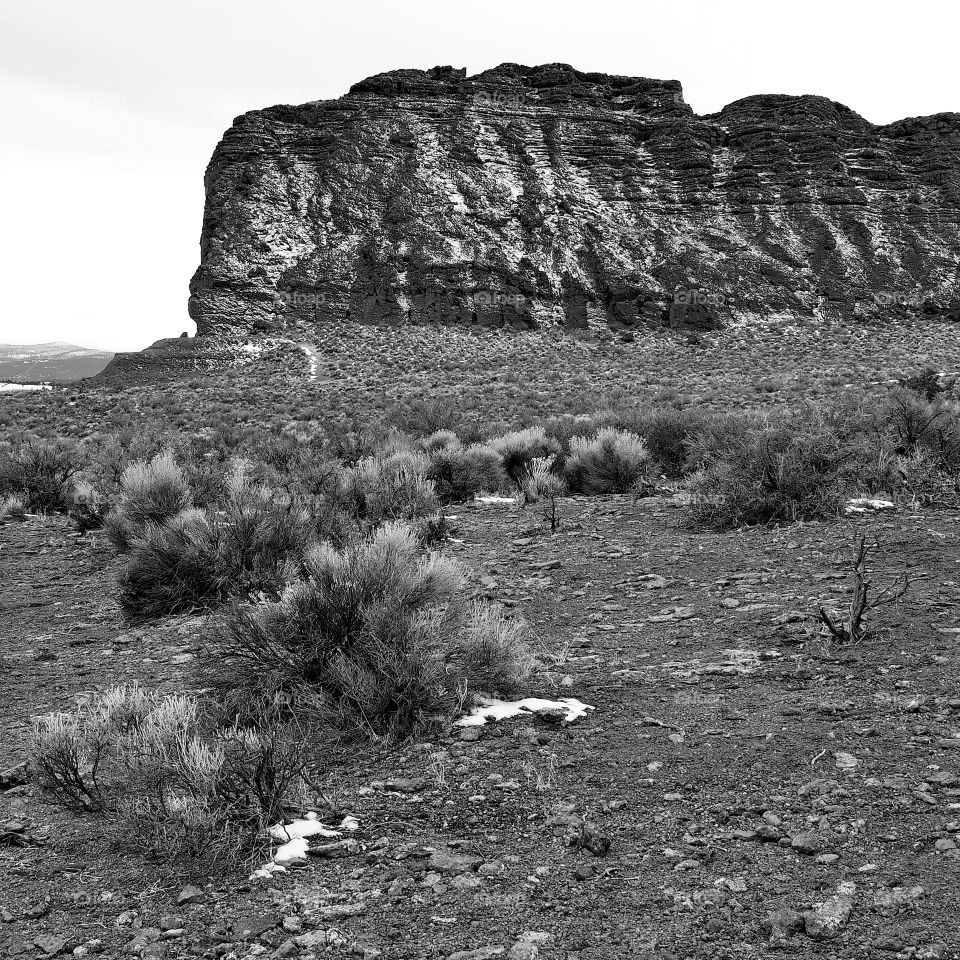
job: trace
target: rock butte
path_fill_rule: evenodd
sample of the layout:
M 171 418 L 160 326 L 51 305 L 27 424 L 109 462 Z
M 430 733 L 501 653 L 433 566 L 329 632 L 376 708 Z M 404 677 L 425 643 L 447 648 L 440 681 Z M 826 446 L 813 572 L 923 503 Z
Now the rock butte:
M 335 322 L 529 328 L 594 326 L 702 329 L 774 318 L 862 322 L 903 310 L 960 320 L 960 113 L 946 113 L 876 126 L 843 105 L 818 96 L 759 95 L 736 101 L 715 114 L 698 117 L 684 101 L 679 82 L 581 72 L 566 64 L 502 65 L 474 76 L 453 67 L 396 70 L 365 79 L 339 99 L 253 111 L 236 118 L 207 165 L 200 265 L 192 279 L 189 309 L 202 344 L 240 336 L 309 337 L 310 331 Z M 162 340 L 154 349 L 188 354 L 199 346 Z

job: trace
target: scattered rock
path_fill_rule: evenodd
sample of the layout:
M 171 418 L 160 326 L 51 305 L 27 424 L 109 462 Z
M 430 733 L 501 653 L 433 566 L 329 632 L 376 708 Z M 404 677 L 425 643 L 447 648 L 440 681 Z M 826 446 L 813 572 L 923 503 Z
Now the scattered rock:
M 428 867 L 441 873 L 459 874 L 473 872 L 477 870 L 483 861 L 482 857 L 466 854 L 462 854 L 439 848 L 431 853 L 428 862 Z
M 895 887 L 887 891 L 880 891 L 874 896 L 873 907 L 883 913 L 892 915 L 905 908 L 914 906 L 923 896 L 925 892 L 922 886 L 917 885 L 909 888 L 903 887 Z
M 580 824 L 579 830 L 575 836 L 571 838 L 571 844 L 580 849 L 585 849 L 597 858 L 606 856 L 611 845 L 611 839 L 594 825 L 585 821 Z
M 536 944 L 528 941 L 519 941 L 512 946 L 507 954 L 508 960 L 538 960 L 539 956 L 539 950 Z
M 819 853 L 823 847 L 822 841 L 819 835 L 814 832 L 810 831 L 797 834 L 790 837 L 790 843 L 791 847 L 801 853 L 812 855 Z
M 140 929 L 133 938 L 124 946 L 123 951 L 126 954 L 136 956 L 143 954 L 150 946 L 161 939 L 162 933 L 159 928 L 148 927 Z
M 0 772 L 0 790 L 6 790 L 27 784 L 29 780 L 28 769 L 28 763 L 24 761 Z
M 177 900 L 177 906 L 188 904 L 201 903 L 206 900 L 206 895 L 201 888 L 191 885 L 187 885 L 179 894 Z
M 279 925 L 280 921 L 277 916 L 264 914 L 240 918 L 234 922 L 232 927 L 233 935 L 242 940 L 256 940 L 265 933 Z
M 33 944 L 47 956 L 55 956 L 63 952 L 66 948 L 69 941 L 67 938 L 53 935 L 42 935 L 34 938 Z
M 831 939 L 837 937 L 846 925 L 853 910 L 855 886 L 852 882 L 844 881 L 839 884 L 838 892 L 811 910 L 803 913 L 804 928 L 807 935 L 813 939 Z
M 798 912 L 789 908 L 783 907 L 776 910 L 769 912 L 761 922 L 761 929 L 768 937 L 771 945 L 784 943 L 793 934 L 800 931 L 804 925 L 803 916 Z

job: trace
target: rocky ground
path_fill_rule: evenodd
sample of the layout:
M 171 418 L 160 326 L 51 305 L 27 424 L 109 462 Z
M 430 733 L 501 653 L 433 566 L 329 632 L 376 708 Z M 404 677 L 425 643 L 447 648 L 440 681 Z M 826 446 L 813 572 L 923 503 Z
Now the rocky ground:
M 798 957 L 949 957 L 959 945 L 960 707 L 957 690 L 960 511 L 932 510 L 718 535 L 685 530 L 674 500 L 564 500 L 562 528 L 552 537 L 532 512 L 493 503 L 461 508 L 447 551 L 472 566 L 475 589 L 529 620 L 542 659 L 531 694 L 578 697 L 596 709 L 569 725 L 529 716 L 462 730 L 391 753 L 358 755 L 318 777 L 361 826 L 347 841 L 270 880 L 247 880 L 258 858 L 223 863 L 212 880 L 150 859 L 101 820 L 67 813 L 33 795 L 14 768 L 25 758 L 30 715 L 63 708 L 110 682 L 134 679 L 169 691 L 195 687 L 200 618 L 178 618 L 135 629 L 122 621 L 112 593 L 117 563 L 97 536 L 78 537 L 61 518 L 0 527 L 2 614 L 0 741 L 0 816 L 0 956 L 218 956 L 460 958 L 754 957 L 774 951 Z M 843 602 L 856 528 L 880 542 L 872 561 L 877 584 L 908 572 L 912 587 L 902 602 L 876 612 L 877 636 L 849 650 L 826 655 L 808 617 L 819 602 Z

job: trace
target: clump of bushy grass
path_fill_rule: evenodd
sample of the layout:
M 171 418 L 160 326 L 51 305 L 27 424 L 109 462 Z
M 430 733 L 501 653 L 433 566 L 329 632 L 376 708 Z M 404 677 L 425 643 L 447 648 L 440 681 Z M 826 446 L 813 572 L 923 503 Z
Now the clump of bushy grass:
M 199 856 L 252 841 L 262 827 L 282 820 L 284 797 L 304 773 L 303 742 L 292 730 L 268 714 L 250 728 L 212 726 L 196 698 L 183 695 L 160 695 L 134 685 L 108 688 L 71 713 L 52 713 L 35 720 L 31 759 L 34 778 L 43 792 L 65 806 L 115 817 L 147 843 L 152 852 L 168 856 L 184 853 Z
M 573 437 L 570 442 L 570 451 L 564 466 L 565 477 L 572 492 L 590 495 L 633 492 L 641 492 L 650 485 L 651 466 L 649 453 L 642 437 L 610 427 L 603 427 L 592 437 Z
M 67 511 L 70 506 L 75 479 L 82 467 L 82 454 L 76 444 L 67 440 L 28 439 L 17 445 L 10 445 L 0 450 L 0 496 L 15 496 L 21 500 L 28 512 L 45 513 Z
M 270 684 L 343 726 L 377 736 L 405 736 L 429 724 L 432 719 L 448 718 L 474 690 L 513 692 L 521 686 L 532 666 L 519 623 L 505 620 L 496 609 L 470 603 L 465 596 L 463 571 L 458 564 L 435 553 L 424 553 L 410 526 L 389 522 L 341 551 L 327 545 L 314 547 L 304 561 L 304 577 L 289 585 L 278 602 L 236 606 L 226 620 L 217 658 L 232 664 L 239 683 Z
M 0 522 L 15 521 L 23 521 L 26 517 L 26 505 L 22 496 L 14 495 L 8 495 L 0 498 Z
M 502 465 L 501 457 L 492 446 L 486 444 L 462 445 L 453 434 L 441 437 L 436 433 L 427 439 L 426 448 L 429 457 L 426 475 L 433 483 L 438 499 L 442 504 L 469 500 L 482 492 L 493 492 L 501 489 L 507 484 L 507 476 Z
M 172 451 L 166 449 L 148 461 L 136 461 L 125 468 L 119 482 L 119 493 L 116 503 L 107 515 L 104 525 L 106 534 L 118 552 L 127 552 L 135 540 L 144 538 L 152 529 L 160 527 L 193 505 L 192 492 L 183 471 L 174 460 Z
M 517 488 L 521 488 L 529 463 L 534 459 L 555 455 L 560 452 L 560 444 L 556 439 L 547 436 L 544 428 L 540 426 L 532 426 L 521 430 L 513 431 L 493 439 L 489 442 L 489 446 L 500 456 L 503 469 Z
M 815 417 L 767 420 L 752 425 L 743 420 L 740 430 L 731 430 L 723 437 L 723 445 L 715 448 L 711 459 L 692 484 L 691 516 L 694 522 L 719 529 L 836 516 L 851 483 L 851 455 L 832 432 Z
M 226 483 L 227 497 L 221 510 L 215 511 L 187 507 L 162 522 L 148 522 L 130 542 L 128 564 L 120 576 L 121 603 L 128 612 L 137 616 L 154 617 L 219 603 L 228 599 L 256 595 L 277 596 L 285 582 L 296 574 L 315 536 L 315 528 L 307 511 L 295 502 L 276 499 L 272 490 L 250 481 L 246 464 L 238 461 Z
M 437 513 L 438 503 L 434 485 L 427 475 L 428 461 L 425 455 L 409 450 L 399 450 L 384 456 L 376 455 L 363 458 L 346 475 L 346 483 L 354 514 L 366 527 L 371 528 L 387 522 L 401 520 L 410 521 Z

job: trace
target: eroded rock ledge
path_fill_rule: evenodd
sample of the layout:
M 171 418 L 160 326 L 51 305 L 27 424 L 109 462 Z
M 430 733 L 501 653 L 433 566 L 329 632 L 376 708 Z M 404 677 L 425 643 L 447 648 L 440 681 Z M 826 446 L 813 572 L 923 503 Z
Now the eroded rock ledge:
M 403 324 L 474 324 L 523 328 L 549 325 L 702 328 L 779 315 L 860 319 L 902 310 L 960 318 L 960 114 L 951 113 L 875 126 L 843 105 L 815 96 L 754 96 L 735 102 L 716 114 L 698 117 L 684 101 L 679 82 L 580 72 L 563 63 L 529 67 L 507 64 L 471 77 L 454 67 L 392 71 L 363 80 L 338 100 L 262 109 L 237 117 L 207 166 L 201 264 L 191 283 L 190 312 L 201 334 L 301 336 L 331 320 Z

